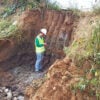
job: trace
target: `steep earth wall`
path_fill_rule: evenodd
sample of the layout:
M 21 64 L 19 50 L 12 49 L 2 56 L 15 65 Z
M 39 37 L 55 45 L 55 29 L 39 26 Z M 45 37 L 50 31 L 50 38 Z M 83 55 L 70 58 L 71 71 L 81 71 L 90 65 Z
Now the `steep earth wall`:
M 13 39 L 11 38 L 7 40 L 0 40 L 0 67 L 8 68 L 8 67 L 20 65 L 25 64 L 29 64 L 33 65 L 34 63 L 35 58 L 34 47 L 34 40 L 40 29 L 41 28 L 47 28 L 48 32 L 46 37 L 46 41 L 48 45 L 47 47 L 47 51 L 45 55 L 45 64 L 47 64 L 51 62 L 55 61 L 55 59 L 59 58 L 63 58 L 65 55 L 63 51 L 63 47 L 66 46 L 68 46 L 70 44 L 71 36 L 73 31 L 75 18 L 74 13 L 73 15 L 72 11 L 63 11 L 45 10 L 44 12 L 37 10 L 29 10 L 31 11 L 26 11 L 19 17 L 18 24 L 19 28 L 23 33 L 23 35 L 22 40 L 24 37 L 24 41 L 22 41 L 19 43 L 17 43 L 16 38 Z

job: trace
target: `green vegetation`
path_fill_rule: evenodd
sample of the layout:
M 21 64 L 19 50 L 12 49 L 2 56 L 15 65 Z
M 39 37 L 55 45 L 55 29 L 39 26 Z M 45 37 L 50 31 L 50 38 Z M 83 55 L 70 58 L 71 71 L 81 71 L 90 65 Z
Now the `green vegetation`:
M 0 14 L 1 17 L 6 18 L 6 17 L 15 13 L 16 13 L 16 10 L 19 9 L 20 13 L 21 13 L 27 9 L 31 9 L 38 8 L 38 3 L 36 2 L 26 2 L 24 3 L 20 3 L 16 5 L 17 4 L 10 5 L 5 7 L 4 11 Z
M 24 0 L 26 1 L 22 0 L 17 1 L 19 2 L 15 2 L 8 5 L 6 0 L 4 4 L 5 4 L 5 9 L 4 10 L 0 15 L 2 18 L 6 18 L 6 17 L 15 13 L 16 13 L 16 10 L 19 9 L 20 13 L 21 13 L 27 9 L 35 9 L 40 7 L 40 4 L 43 3 L 39 1 L 41 0 Z M 49 2 L 45 2 L 46 4 L 45 8 L 46 7 L 48 9 L 60 10 L 61 9 L 56 2 L 52 3 L 48 1 Z
M 0 21 L 0 32 L 1 32 L 11 24 L 12 23 L 5 20 L 1 20 L 3 21 Z
M 97 25 L 95 25 L 90 37 L 87 38 L 85 37 L 84 36 L 76 40 L 74 40 L 70 47 L 67 48 L 65 47 L 66 50 L 65 51 L 67 55 L 67 56 L 72 57 L 75 59 L 75 64 L 76 62 L 77 66 L 82 66 L 83 64 L 86 60 L 90 60 L 94 65 L 99 67 L 100 63 L 100 22 L 94 23 Z
M 69 8 L 66 10 L 71 10 L 72 11 L 74 15 L 79 17 L 81 15 L 81 11 L 76 7 L 77 8 Z
M 72 47 L 67 48 L 65 51 L 67 55 L 67 56 L 72 57 L 73 57 L 74 61 L 76 65 L 81 67 L 84 63 L 84 60 L 85 62 L 87 58 L 90 57 L 93 51 L 91 49 L 93 48 L 90 48 L 89 39 L 82 37 L 84 38 L 77 39 L 79 40 L 74 40 L 71 46 Z M 88 44 L 87 45 L 87 43 L 88 43 Z M 66 47 L 65 46 L 65 48 L 66 48 Z
M 13 2 L 11 1 L 10 3 L 9 0 L 6 0 L 4 1 L 2 6 L 4 6 L 3 9 L 3 10 L 0 14 L 0 20 L 1 18 L 0 23 L 0 39 L 5 38 L 12 36 L 13 37 L 17 37 L 19 40 L 19 38 L 21 39 L 22 32 L 20 32 L 22 31 L 18 29 L 17 25 L 13 25 L 13 21 L 11 21 L 11 19 L 10 15 L 14 16 L 12 14 L 16 15 L 20 15 L 21 13 L 27 9 L 33 9 L 40 8 L 40 4 L 43 3 L 39 0 L 17 0 Z M 46 2 L 45 0 L 46 6 L 48 9 L 52 9 L 59 10 L 60 8 L 56 3 L 55 1 L 55 3 L 51 3 L 48 1 Z
M 65 48 L 66 50 L 67 55 L 72 58 L 73 56 L 73 59 L 76 65 L 81 67 L 82 68 L 84 63 L 86 62 L 84 61 L 89 61 L 91 65 L 90 64 L 91 69 L 89 69 L 85 68 L 85 73 L 84 77 L 81 77 L 79 82 L 75 84 L 70 88 L 75 92 L 80 91 L 78 90 L 85 92 L 85 91 L 91 96 L 96 96 L 97 100 L 100 100 L 100 22 L 98 21 L 96 22 L 94 22 L 94 27 L 92 28 L 92 32 L 89 37 L 84 37 L 83 35 L 83 38 L 80 38 L 76 40 L 74 40 L 71 46 L 67 48 Z M 91 78 L 89 80 L 87 77 L 88 74 L 91 74 Z
M 0 23 L 0 39 L 12 37 L 15 38 L 17 38 L 19 41 L 21 38 L 22 33 L 21 35 L 22 32 L 18 29 L 17 25 L 12 25 L 14 24 L 10 21 L 6 20 L 1 20 Z
M 100 13 L 100 6 L 97 6 L 97 5 L 93 7 L 93 13 L 97 15 L 99 15 Z
M 50 3 L 50 1 L 47 5 L 47 8 L 50 9 L 57 10 L 61 10 L 60 6 L 56 3 L 58 2 Z
M 100 63 L 100 23 L 96 23 L 98 24 L 96 25 L 94 30 L 92 34 L 92 40 L 91 41 L 93 49 L 93 57 L 94 55 L 93 60 L 96 65 L 98 65 L 99 68 L 100 66 L 99 67 Z
M 100 100 L 100 71 L 97 70 L 99 69 L 95 69 L 90 72 L 92 74 L 92 78 L 90 80 L 85 77 L 81 78 L 79 82 L 73 85 L 71 88 L 76 94 L 78 90 L 79 91 L 83 92 L 81 91 L 85 92 L 86 91 L 90 96 L 94 96 L 98 99 L 96 100 Z M 87 72 L 87 74 L 88 74 L 88 73 Z
M 13 24 L 16 22 L 12 22 L 7 20 L 1 20 L 0 23 L 0 39 L 11 38 L 16 39 L 14 40 L 18 41 L 19 44 L 21 42 L 19 41 L 24 41 L 24 39 L 25 39 L 23 35 L 24 35 L 22 31 L 18 29 L 17 25 Z

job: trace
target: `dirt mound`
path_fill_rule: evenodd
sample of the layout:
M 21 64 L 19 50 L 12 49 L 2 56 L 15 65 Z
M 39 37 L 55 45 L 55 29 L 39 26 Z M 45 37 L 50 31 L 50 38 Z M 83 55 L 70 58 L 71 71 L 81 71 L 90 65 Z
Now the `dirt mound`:
M 45 81 L 47 79 L 44 77 L 42 78 L 41 78 L 34 80 L 33 81 L 30 86 L 27 86 L 24 92 L 25 96 L 26 99 L 27 97 L 27 100 L 30 100 L 28 99 L 33 97 L 33 94 L 34 96 L 36 92 L 41 86 Z
M 32 94 L 29 94 L 32 96 L 28 96 L 31 98 L 28 100 L 41 100 L 39 99 L 44 100 L 82 100 L 84 99 L 86 94 L 84 92 L 83 94 L 85 95 L 81 96 L 83 95 L 79 92 L 78 92 L 75 94 L 73 93 L 71 89 L 71 85 L 73 85 L 74 84 L 80 80 L 79 76 L 83 75 L 83 71 L 80 71 L 82 70 L 73 65 L 72 61 L 66 58 L 63 60 L 58 60 L 52 65 L 48 71 L 47 75 L 47 79 L 45 83 L 39 88 L 35 94 L 36 95 Z M 30 91 L 34 91 L 34 87 L 33 90 Z

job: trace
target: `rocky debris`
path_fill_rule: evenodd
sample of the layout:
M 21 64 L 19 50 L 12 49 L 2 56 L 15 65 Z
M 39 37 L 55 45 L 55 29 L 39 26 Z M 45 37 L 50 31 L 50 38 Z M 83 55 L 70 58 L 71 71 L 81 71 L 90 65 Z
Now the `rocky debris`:
M 15 94 L 13 93 L 15 93 L 11 88 L 5 87 L 0 87 L 0 92 L 1 90 L 0 94 L 0 98 L 2 98 L 0 100 L 20 100 L 24 100 L 24 95 L 21 95 L 19 94 L 15 96 Z
M 5 92 L 7 95 L 7 100 L 11 100 L 12 98 L 12 94 L 11 90 L 6 89 Z

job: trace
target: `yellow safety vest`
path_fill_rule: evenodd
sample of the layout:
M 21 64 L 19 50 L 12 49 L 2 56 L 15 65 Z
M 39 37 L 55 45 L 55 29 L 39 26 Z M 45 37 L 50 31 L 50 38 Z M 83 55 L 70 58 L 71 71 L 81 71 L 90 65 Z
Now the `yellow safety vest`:
M 36 49 L 36 53 L 41 53 L 45 51 L 45 49 L 44 45 L 41 47 L 36 46 L 36 43 L 35 45 Z M 44 44 L 44 39 L 42 38 L 39 37 L 41 36 L 37 36 L 38 40 L 40 44 Z

